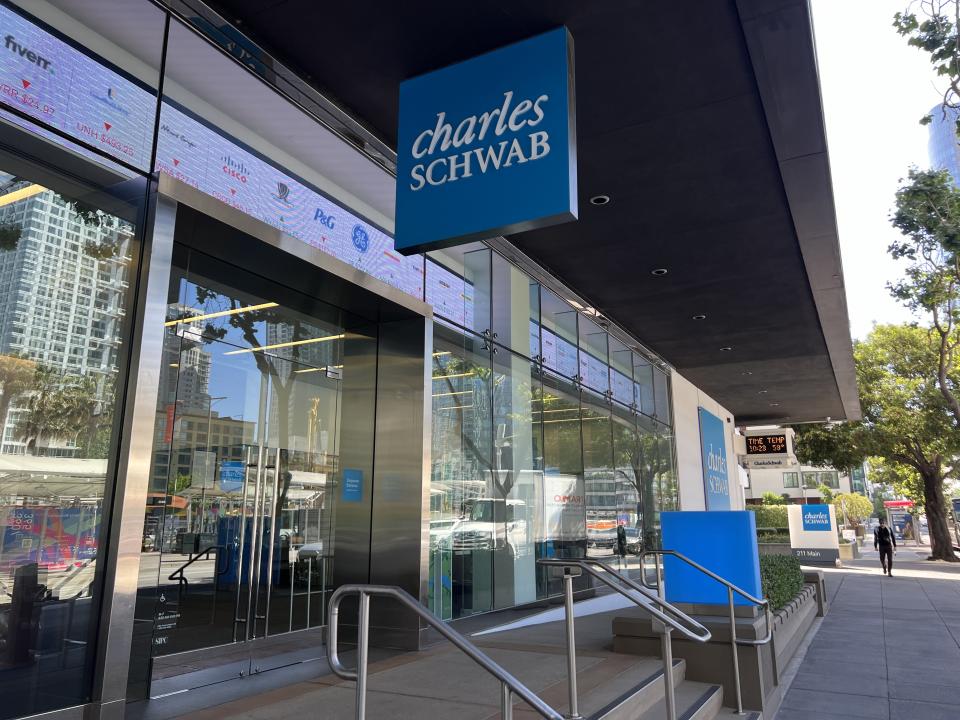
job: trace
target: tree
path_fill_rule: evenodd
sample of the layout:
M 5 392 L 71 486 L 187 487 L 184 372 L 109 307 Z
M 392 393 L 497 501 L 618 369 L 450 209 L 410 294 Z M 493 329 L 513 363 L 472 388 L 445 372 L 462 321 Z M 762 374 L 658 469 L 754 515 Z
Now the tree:
M 15 355 L 0 355 L 0 435 L 2 435 L 9 409 L 14 398 L 28 389 L 32 386 L 37 365 L 31 360 Z
M 938 357 L 925 330 L 911 325 L 876 326 L 866 340 L 855 343 L 854 351 L 863 422 L 822 426 L 817 431 L 798 433 L 797 454 L 805 462 L 842 468 L 857 464 L 874 455 L 887 462 L 911 468 L 922 480 L 922 492 L 929 522 L 933 559 L 956 561 L 946 516 L 946 505 L 943 489 L 944 477 L 952 468 L 960 449 L 960 435 L 954 426 L 953 417 L 937 382 Z
M 960 341 L 960 233 L 960 193 L 947 171 L 922 171 L 912 168 L 907 181 L 896 192 L 896 208 L 891 223 L 903 233 L 903 238 L 889 245 L 889 252 L 895 259 L 908 261 L 904 279 L 888 285 L 891 293 L 911 310 L 928 318 L 931 324 L 930 339 L 936 349 L 938 360 L 936 375 L 938 386 L 954 419 L 956 427 L 960 430 L 960 402 L 953 379 L 957 361 L 956 354 Z
M 832 503 L 835 506 L 838 516 L 847 518 L 852 524 L 857 525 L 861 524 L 873 511 L 873 503 L 866 497 L 859 493 L 836 493 L 833 498 Z
M 913 467 L 900 463 L 874 458 L 871 462 L 872 471 L 878 481 L 890 487 L 894 496 L 911 500 L 918 509 L 922 509 L 924 505 L 924 486 L 922 477 Z
M 942 108 L 960 108 L 960 40 L 957 35 L 960 24 L 960 6 L 956 0 L 910 0 L 904 12 L 895 13 L 893 25 L 898 33 L 907 39 L 908 44 L 927 53 L 937 75 L 946 80 L 942 96 Z M 932 121 L 931 114 L 920 119 L 923 125 Z M 960 117 L 958 117 L 958 131 L 960 131 Z
M 782 495 L 769 491 L 767 491 L 762 494 L 762 505 L 784 505 L 788 503 Z
M 69 440 L 77 442 L 85 431 L 89 431 L 99 403 L 95 381 L 89 376 L 79 376 L 62 373 L 55 369 L 38 365 L 35 370 L 31 387 L 26 392 L 25 415 L 18 421 L 17 432 L 31 454 L 37 454 L 42 441 Z

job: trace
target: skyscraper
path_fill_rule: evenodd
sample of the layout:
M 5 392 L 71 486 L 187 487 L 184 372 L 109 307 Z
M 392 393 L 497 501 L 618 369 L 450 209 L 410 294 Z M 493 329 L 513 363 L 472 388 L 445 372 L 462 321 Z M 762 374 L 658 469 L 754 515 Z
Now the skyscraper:
M 945 108 L 938 105 L 929 111 L 932 121 L 929 126 L 928 154 L 932 169 L 948 170 L 956 186 L 960 186 L 960 141 L 957 136 L 957 120 L 960 115 L 960 110 L 953 108 Z
M 100 401 L 111 390 L 117 370 L 116 360 L 123 314 L 122 298 L 128 286 L 129 244 L 134 230 L 128 223 L 105 213 L 85 212 L 53 191 L 0 172 L 0 186 L 10 200 L 0 208 L 0 302 L 0 354 L 28 359 L 65 377 L 92 378 Z M 23 452 L 23 443 L 13 436 L 22 398 L 15 398 L 6 417 L 0 419 L 3 452 Z M 52 454 L 72 454 L 67 447 L 49 449 Z

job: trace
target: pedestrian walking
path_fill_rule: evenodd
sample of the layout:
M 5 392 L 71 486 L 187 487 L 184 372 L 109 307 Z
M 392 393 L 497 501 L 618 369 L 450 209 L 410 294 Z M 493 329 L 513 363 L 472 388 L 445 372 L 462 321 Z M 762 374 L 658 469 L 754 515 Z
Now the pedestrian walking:
M 896 546 L 896 542 L 894 534 L 886 525 L 886 519 L 881 517 L 879 520 L 879 525 L 874 532 L 874 544 L 875 550 L 879 550 L 881 565 L 884 573 L 888 576 L 892 576 L 892 569 L 893 557 Z

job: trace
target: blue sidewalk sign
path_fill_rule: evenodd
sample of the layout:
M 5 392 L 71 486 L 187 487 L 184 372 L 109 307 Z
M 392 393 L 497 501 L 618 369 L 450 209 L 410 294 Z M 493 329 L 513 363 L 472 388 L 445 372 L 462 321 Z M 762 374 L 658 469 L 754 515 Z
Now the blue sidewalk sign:
M 577 219 L 577 203 L 573 42 L 568 30 L 562 27 L 450 66 L 407 80 L 400 85 L 395 244 L 397 252 L 410 254 Z

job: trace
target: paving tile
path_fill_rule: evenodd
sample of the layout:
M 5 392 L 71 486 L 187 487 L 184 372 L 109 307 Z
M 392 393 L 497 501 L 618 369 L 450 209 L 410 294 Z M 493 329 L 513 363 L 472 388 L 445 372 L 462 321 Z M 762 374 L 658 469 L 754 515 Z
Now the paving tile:
M 960 687 L 953 682 L 939 682 L 931 680 L 926 682 L 918 682 L 892 677 L 888 682 L 889 695 L 891 699 L 914 700 L 921 699 L 926 702 L 950 704 L 960 707 Z
M 886 698 L 874 697 L 855 694 L 809 690 L 794 687 L 787 694 L 782 704 L 782 708 L 817 713 L 814 717 L 821 717 L 820 713 L 832 713 L 838 716 L 850 718 L 871 718 L 887 717 L 889 703 Z M 782 714 L 777 717 L 782 718 Z
M 890 720 L 956 720 L 958 716 L 958 708 L 954 705 L 917 701 L 890 699 Z
M 817 672 L 815 663 L 808 671 L 806 657 L 803 665 L 795 677 L 790 690 L 801 689 L 823 692 L 845 693 L 878 698 L 886 698 L 888 694 L 886 678 L 866 677 L 861 677 L 854 680 L 846 675 L 826 674 Z

